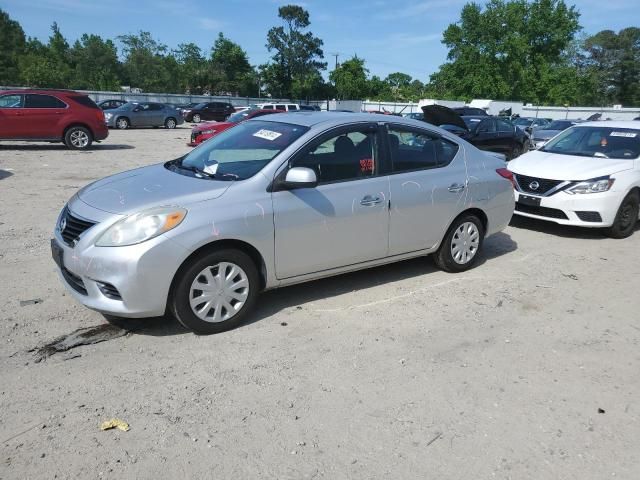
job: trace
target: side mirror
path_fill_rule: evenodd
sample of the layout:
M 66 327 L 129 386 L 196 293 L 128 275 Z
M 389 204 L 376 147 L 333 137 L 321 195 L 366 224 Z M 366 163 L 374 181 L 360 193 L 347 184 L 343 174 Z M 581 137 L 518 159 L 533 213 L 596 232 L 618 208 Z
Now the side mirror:
M 288 190 L 304 188 L 313 188 L 317 186 L 318 180 L 315 171 L 309 168 L 303 167 L 295 167 L 288 170 L 284 180 L 279 182 L 278 188 L 275 190 Z

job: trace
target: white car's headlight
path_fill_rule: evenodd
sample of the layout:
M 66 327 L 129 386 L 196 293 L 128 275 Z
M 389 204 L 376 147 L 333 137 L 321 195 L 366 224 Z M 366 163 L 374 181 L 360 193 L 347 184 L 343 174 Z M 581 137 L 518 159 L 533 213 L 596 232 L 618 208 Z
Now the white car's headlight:
M 108 119 L 112 118 L 113 114 L 111 113 L 105 113 L 105 115 L 104 115 L 106 120 L 110 120 Z
M 178 207 L 169 206 L 167 207 L 158 207 L 128 216 L 116 222 L 101 235 L 96 242 L 95 245 L 99 247 L 110 247 L 134 245 L 146 241 L 164 233 L 178 226 L 183 220 L 187 213 L 186 209 Z
M 581 182 L 574 186 L 566 190 L 567 193 L 572 194 L 582 194 L 599 193 L 604 192 L 609 190 L 613 184 L 615 180 L 609 177 L 603 177 L 594 179 Z

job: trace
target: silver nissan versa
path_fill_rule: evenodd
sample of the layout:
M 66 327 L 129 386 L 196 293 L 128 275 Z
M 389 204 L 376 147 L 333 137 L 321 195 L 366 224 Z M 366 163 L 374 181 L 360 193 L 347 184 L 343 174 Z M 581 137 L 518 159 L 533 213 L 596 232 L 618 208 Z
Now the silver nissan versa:
M 475 264 L 485 237 L 506 228 L 515 207 L 511 175 L 502 159 L 479 150 L 453 134 L 420 121 L 381 115 L 316 112 L 277 114 L 244 122 L 206 142 L 182 158 L 114 175 L 86 186 L 69 201 L 59 216 L 51 244 L 53 256 L 65 286 L 80 303 L 107 315 L 119 317 L 153 317 L 169 312 L 185 326 L 198 333 L 214 333 L 233 328 L 246 319 L 260 291 L 432 253 L 438 266 L 449 272 L 462 272 Z

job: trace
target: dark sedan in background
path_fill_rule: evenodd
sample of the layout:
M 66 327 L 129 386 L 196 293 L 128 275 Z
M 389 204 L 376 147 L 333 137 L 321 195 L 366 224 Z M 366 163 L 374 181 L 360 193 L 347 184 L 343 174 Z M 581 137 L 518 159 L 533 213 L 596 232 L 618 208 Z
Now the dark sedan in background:
M 581 120 L 574 120 L 568 119 L 566 120 L 556 120 L 543 127 L 536 129 L 532 132 L 532 148 L 537 149 L 543 146 L 548 141 L 564 130 L 581 122 Z
M 164 126 L 165 128 L 172 129 L 184 122 L 183 118 L 175 108 L 171 106 L 152 102 L 129 102 L 116 109 L 109 110 L 105 114 L 105 121 L 107 126 L 120 129 L 126 129 L 132 127 L 157 127 Z
M 198 123 L 203 120 L 216 121 L 224 121 L 227 117 L 235 112 L 235 108 L 230 103 L 224 102 L 208 102 L 204 103 L 201 103 L 190 109 L 183 109 L 182 114 L 185 121 L 189 122 Z
M 460 116 L 453 110 L 447 107 L 439 105 L 422 106 L 425 121 L 450 131 L 482 150 L 503 154 L 508 161 L 529 150 L 530 146 L 529 136 L 523 131 L 516 127 L 507 119 L 499 117 L 483 116 Z

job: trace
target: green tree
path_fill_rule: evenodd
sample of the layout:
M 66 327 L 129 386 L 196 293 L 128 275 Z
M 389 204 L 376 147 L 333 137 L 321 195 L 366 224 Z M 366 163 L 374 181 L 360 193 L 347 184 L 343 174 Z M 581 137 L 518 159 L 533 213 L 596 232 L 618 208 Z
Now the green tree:
M 589 70 L 595 78 L 598 94 L 610 103 L 632 106 L 640 105 L 640 28 L 631 27 L 620 30 L 617 34 L 610 30 L 604 30 L 584 40 L 584 49 L 586 53 Z
M 83 34 L 81 38 L 74 43 L 71 53 L 75 63 L 71 84 L 71 88 L 93 90 L 118 90 L 120 85 L 120 64 L 118 60 L 116 47 L 111 40 L 103 40 L 100 36 Z
M 393 100 L 400 101 L 409 100 L 409 92 L 412 79 L 410 75 L 399 72 L 389 74 L 384 81 L 389 85 L 389 89 Z
M 68 88 L 70 84 L 74 66 L 71 60 L 70 49 L 68 43 L 60 31 L 55 21 L 52 27 L 52 34 L 47 45 L 42 44 L 39 40 L 30 38 L 27 42 L 24 55 L 20 57 L 18 64 L 20 71 L 21 83 L 29 86 L 55 88 Z
M 257 83 L 255 77 L 255 73 L 248 60 L 247 54 L 239 45 L 228 39 L 221 33 L 220 33 L 212 49 L 210 67 L 210 81 L 212 93 L 229 93 L 243 95 L 255 94 Z
M 365 61 L 355 55 L 352 58 L 342 63 L 330 73 L 330 80 L 334 83 L 337 96 L 341 99 L 361 99 L 367 97 L 370 91 L 370 86 L 367 77 L 369 71 L 365 67 Z
M 139 88 L 147 92 L 171 92 L 176 90 L 176 79 L 170 77 L 165 60 L 167 53 L 167 47 L 154 39 L 149 32 L 140 31 L 137 35 L 130 34 L 117 37 L 121 44 L 124 56 L 123 69 L 123 80 L 133 87 Z
M 547 102 L 549 98 L 549 89 L 559 77 L 548 72 L 561 71 L 565 64 L 563 54 L 580 28 L 578 21 L 580 15 L 574 7 L 568 7 L 563 0 L 490 0 L 484 8 L 474 3 L 467 4 L 462 9 L 460 21 L 448 26 L 443 35 L 443 43 L 449 48 L 448 62 L 441 67 L 440 71 L 431 76 L 428 91 L 442 98 L 458 99 L 480 97 L 538 102 Z M 575 85 L 565 85 L 567 92 L 557 91 L 556 98 L 570 97 Z
M 18 65 L 18 61 L 25 51 L 25 35 L 23 30 L 18 22 L 11 19 L 7 13 L 0 8 L 0 85 L 10 86 L 18 84 L 20 80 Z
M 318 73 L 326 68 L 326 64 L 323 60 L 322 40 L 316 37 L 309 31 L 304 31 L 310 26 L 309 13 L 298 5 L 287 5 L 279 8 L 279 16 L 285 25 L 271 28 L 268 33 L 266 46 L 269 51 L 274 53 L 272 59 L 274 67 L 263 66 L 261 70 L 270 93 L 278 92 L 278 96 L 294 97 L 294 83 L 297 89 L 306 83 L 305 77 L 314 77 Z
M 200 94 L 207 83 L 207 77 L 208 71 L 207 62 L 200 48 L 195 43 L 179 44 L 177 49 L 173 53 L 179 67 L 178 81 L 179 91 L 192 94 Z

